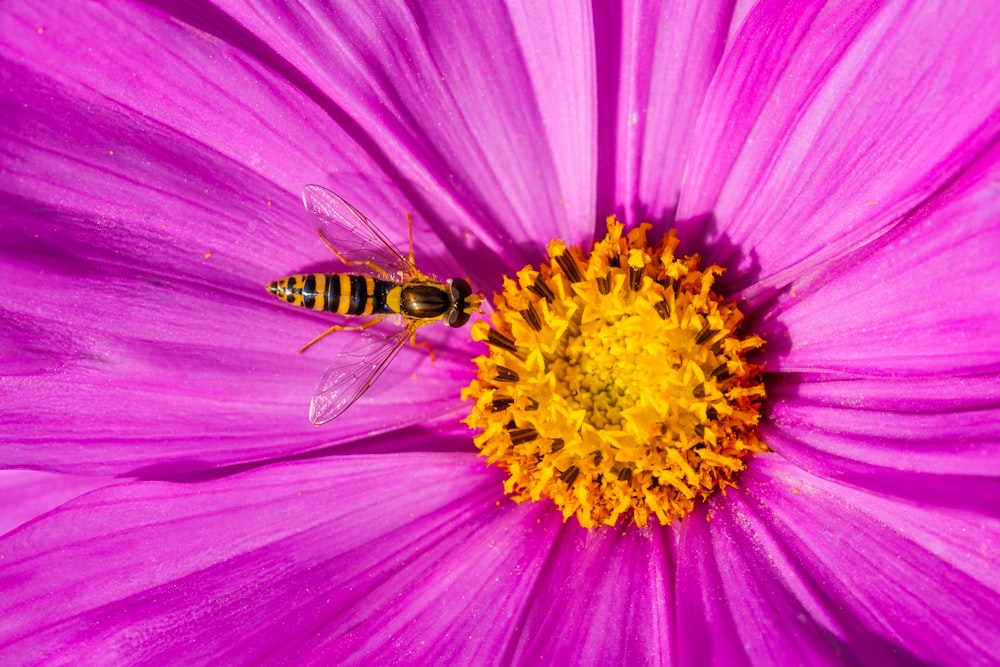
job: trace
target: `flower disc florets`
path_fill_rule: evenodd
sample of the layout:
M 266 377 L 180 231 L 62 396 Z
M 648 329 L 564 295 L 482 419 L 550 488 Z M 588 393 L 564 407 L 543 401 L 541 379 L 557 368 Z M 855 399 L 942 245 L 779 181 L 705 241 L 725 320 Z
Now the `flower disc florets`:
M 652 513 L 664 525 L 691 512 L 695 502 L 732 483 L 747 453 L 766 449 L 754 434 L 764 393 L 760 366 L 746 362 L 745 353 L 764 344 L 759 336 L 735 337 L 742 315 L 734 303 L 727 303 L 711 289 L 720 267 L 699 268 L 699 256 L 674 259 L 678 238 L 671 231 L 654 249 L 646 246 L 647 223 L 623 235 L 623 225 L 609 217 L 607 234 L 588 255 L 557 240 L 547 246 L 552 263 L 522 269 L 496 297 L 492 328 L 484 321 L 473 325 L 473 337 L 490 344 L 490 355 L 477 358 L 478 377 L 463 395 L 477 403 L 466 423 L 482 432 L 474 439 L 482 454 L 509 473 L 504 490 L 518 501 L 552 499 L 567 518 L 573 514 L 587 528 L 629 517 L 643 527 Z

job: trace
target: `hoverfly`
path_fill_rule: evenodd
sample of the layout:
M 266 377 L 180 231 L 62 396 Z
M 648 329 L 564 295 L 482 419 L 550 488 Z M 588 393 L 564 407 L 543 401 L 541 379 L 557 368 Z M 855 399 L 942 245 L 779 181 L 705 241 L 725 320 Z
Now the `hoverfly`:
M 344 350 L 324 373 L 314 392 L 310 407 L 309 420 L 318 425 L 336 418 L 362 396 L 377 380 L 408 339 L 416 347 L 415 331 L 422 326 L 439 320 L 452 327 L 462 327 L 479 308 L 481 297 L 475 294 L 466 279 L 454 278 L 442 283 L 422 273 L 414 264 L 411 216 L 407 216 L 410 244 L 408 256 L 404 257 L 370 220 L 340 196 L 317 185 L 307 185 L 302 196 L 306 209 L 320 220 L 319 236 L 345 265 L 362 267 L 363 273 L 316 273 L 291 275 L 267 284 L 268 292 L 292 305 L 349 316 L 368 318 L 358 326 L 334 325 L 302 347 L 300 353 L 335 331 L 360 330 L 364 332 Z M 392 315 L 400 316 L 402 327 L 389 333 L 369 329 Z

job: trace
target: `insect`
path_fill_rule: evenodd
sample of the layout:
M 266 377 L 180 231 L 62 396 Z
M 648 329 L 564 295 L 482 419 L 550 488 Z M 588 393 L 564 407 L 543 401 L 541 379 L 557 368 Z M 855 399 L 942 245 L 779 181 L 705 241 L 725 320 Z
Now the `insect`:
M 306 209 L 320 220 L 319 235 L 323 241 L 345 265 L 361 267 L 362 273 L 315 273 L 291 275 L 268 283 L 268 292 L 292 305 L 365 319 L 356 326 L 334 325 L 305 345 L 300 353 L 335 331 L 361 330 L 362 334 L 342 351 L 323 375 L 315 390 L 311 403 L 309 417 L 314 424 L 322 424 L 339 416 L 373 385 L 407 341 L 417 346 L 415 334 L 419 327 L 438 321 L 457 328 L 466 324 L 473 313 L 478 312 L 481 300 L 464 278 L 453 278 L 443 283 L 422 273 L 414 264 L 411 216 L 407 216 L 410 244 L 408 255 L 404 257 L 376 226 L 352 205 L 338 195 L 317 185 L 307 185 L 302 194 Z M 403 325 L 397 329 L 385 327 L 371 328 L 395 314 Z

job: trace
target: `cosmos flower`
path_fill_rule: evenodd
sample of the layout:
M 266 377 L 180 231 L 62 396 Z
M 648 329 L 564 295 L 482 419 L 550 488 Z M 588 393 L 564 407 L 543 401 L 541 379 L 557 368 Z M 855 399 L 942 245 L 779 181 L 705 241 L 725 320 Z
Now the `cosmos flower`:
M 1000 598 L 997 419 L 1000 402 L 1000 11 L 993 2 L 758 2 L 538 8 L 493 3 L 275 7 L 201 3 L 7 4 L 0 8 L 2 340 L 0 486 L 0 657 L 1 663 L 708 664 L 987 664 L 1000 654 Z M 417 262 L 440 277 L 462 276 L 488 294 L 527 265 L 540 266 L 552 238 L 589 250 L 613 213 L 630 229 L 647 220 L 658 238 L 674 227 L 680 249 L 724 270 L 715 287 L 740 306 L 745 335 L 759 335 L 767 396 L 756 435 L 768 450 L 750 454 L 734 483 L 668 525 L 583 527 L 546 500 L 516 503 L 504 494 L 505 471 L 477 456 L 461 396 L 486 345 L 440 326 L 420 329 L 436 352 L 405 348 L 380 383 L 333 423 L 318 429 L 305 419 L 310 390 L 341 342 L 296 353 L 329 319 L 275 303 L 262 287 L 278 275 L 333 267 L 298 196 L 308 182 L 335 189 L 405 246 L 405 212 L 414 213 Z

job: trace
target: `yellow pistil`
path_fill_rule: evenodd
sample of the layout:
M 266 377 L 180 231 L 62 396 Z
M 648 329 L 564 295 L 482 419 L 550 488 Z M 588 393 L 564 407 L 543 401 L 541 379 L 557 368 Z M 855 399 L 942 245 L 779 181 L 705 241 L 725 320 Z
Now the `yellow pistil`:
M 623 226 L 610 216 L 607 235 L 588 255 L 557 240 L 547 246 L 552 263 L 520 270 L 516 281 L 505 279 L 502 293 L 496 296 L 491 328 L 485 321 L 473 324 L 473 338 L 490 344 L 490 355 L 477 357 L 478 377 L 462 394 L 476 404 L 465 423 L 481 431 L 474 440 L 484 457 L 506 470 L 505 492 L 518 501 L 552 499 L 567 519 L 573 515 L 587 529 L 629 518 L 641 528 L 653 514 L 663 526 L 692 512 L 696 500 L 732 485 L 747 453 L 767 450 L 754 433 L 764 392 L 759 365 L 748 363 L 744 355 L 764 344 L 760 336 L 737 337 L 735 333 L 743 318 L 735 303 L 725 301 L 711 289 L 721 267 L 699 268 L 699 257 L 674 258 L 678 240 L 672 231 L 653 249 L 646 244 L 647 223 L 623 235 Z

